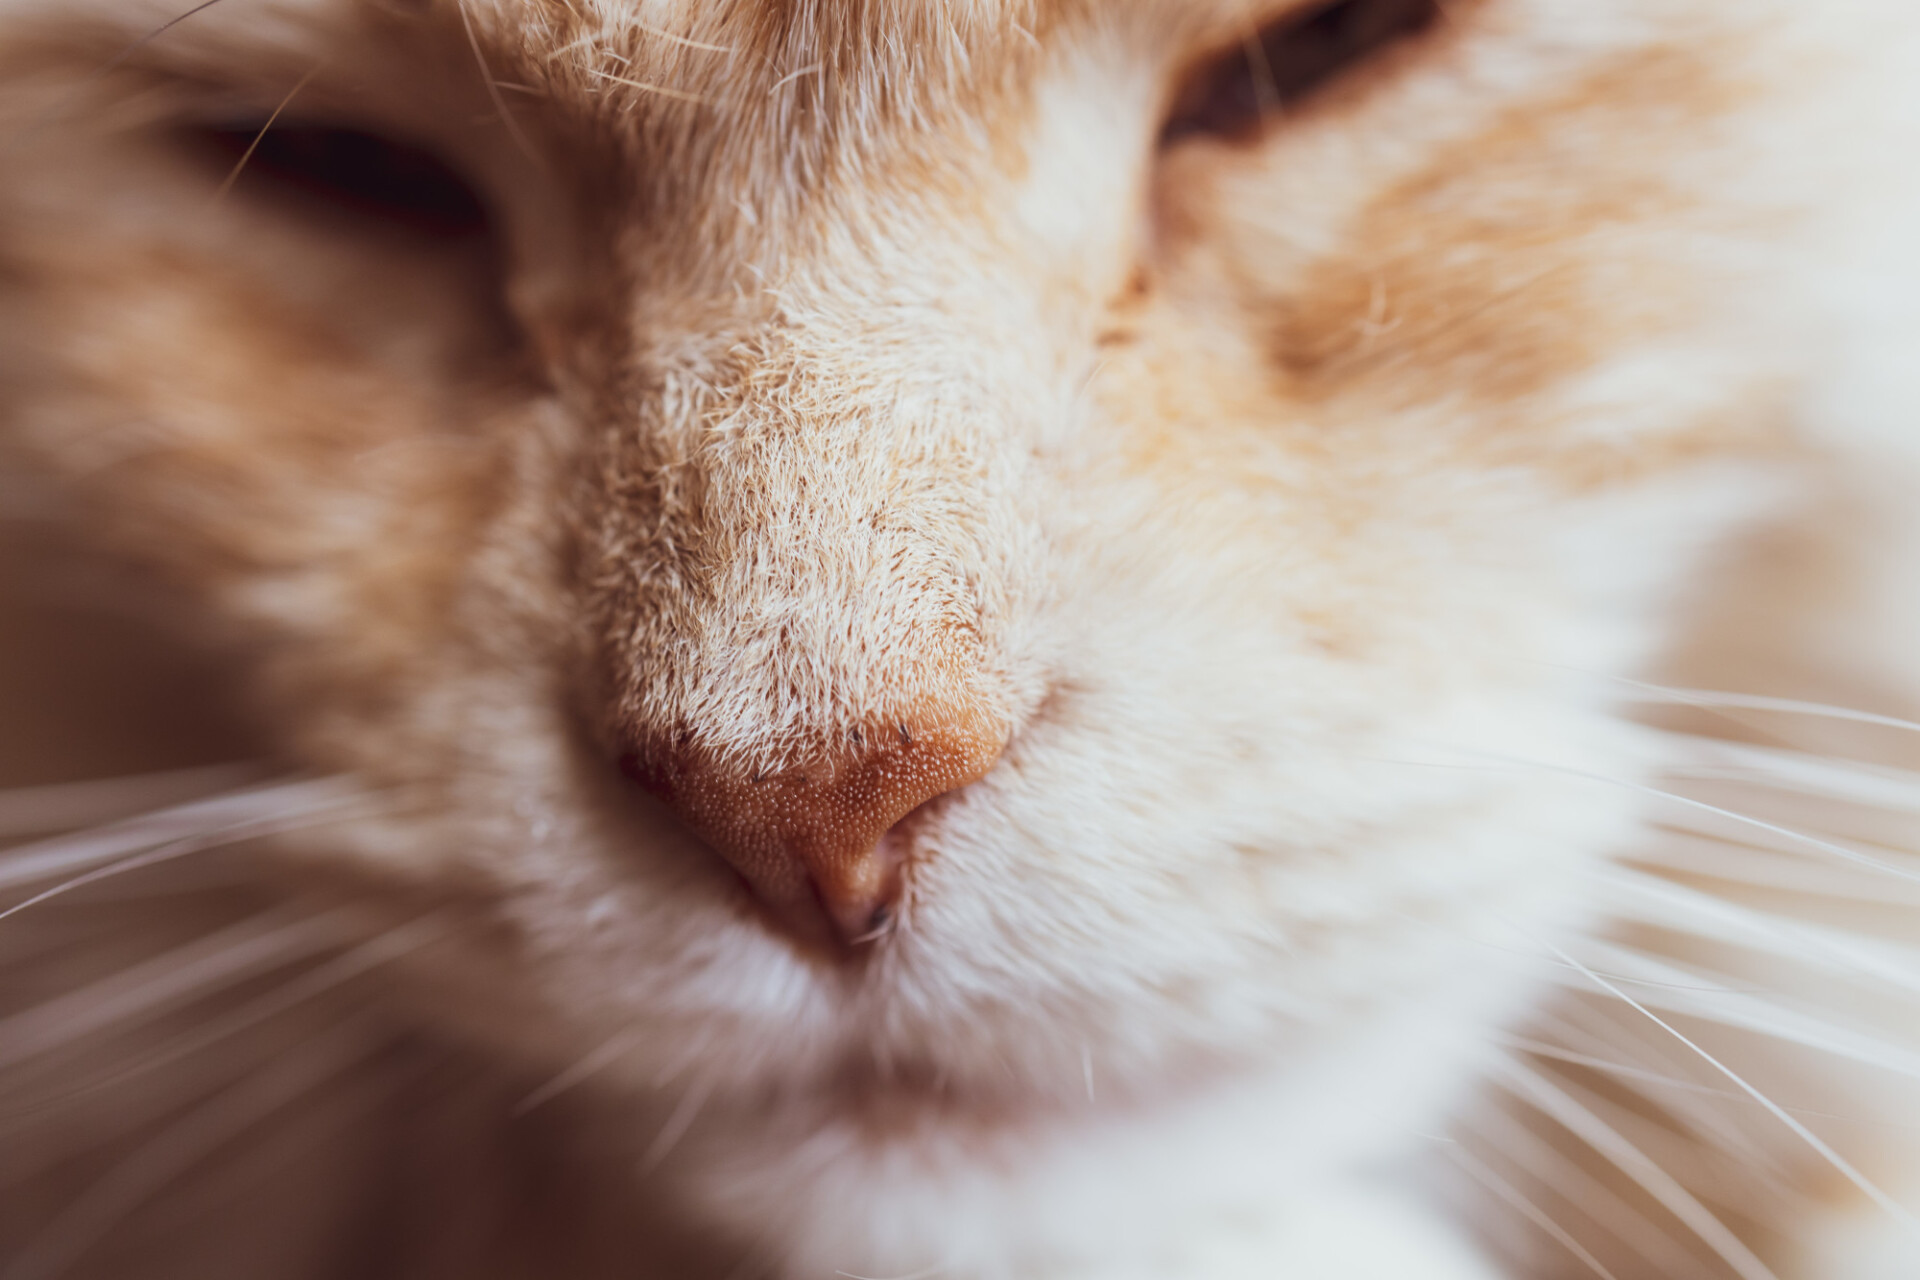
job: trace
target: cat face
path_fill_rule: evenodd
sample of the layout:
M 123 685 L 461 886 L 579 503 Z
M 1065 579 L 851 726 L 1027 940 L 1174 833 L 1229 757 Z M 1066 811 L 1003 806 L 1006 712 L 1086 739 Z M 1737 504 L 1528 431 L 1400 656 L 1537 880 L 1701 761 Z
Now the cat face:
M 1091 1062 L 1114 1099 L 1292 1053 L 1437 1006 L 1473 1023 L 1519 998 L 1490 943 L 1577 916 L 1570 877 L 1627 829 L 1641 754 L 1606 711 L 1609 678 L 1643 661 L 1698 550 L 1769 490 L 1755 479 L 1786 454 L 1780 317 L 1736 246 L 1775 213 L 1745 184 L 1790 18 L 1770 5 L 1652 0 L 1238 5 L 1204 0 L 867 7 L 536 0 L 229 0 L 183 15 L 161 4 L 9 1 L 1 10 L 10 184 L 0 199 L 0 399 L 10 463 L 44 478 L 76 538 L 176 583 L 212 634 L 236 640 L 288 758 L 393 796 L 387 818 L 290 842 L 274 856 L 362 900 L 451 906 L 467 926 L 426 979 L 455 988 L 441 1011 L 559 1062 L 611 1043 L 625 1078 L 743 1090 L 916 1089 L 985 1108 L 1079 1097 Z

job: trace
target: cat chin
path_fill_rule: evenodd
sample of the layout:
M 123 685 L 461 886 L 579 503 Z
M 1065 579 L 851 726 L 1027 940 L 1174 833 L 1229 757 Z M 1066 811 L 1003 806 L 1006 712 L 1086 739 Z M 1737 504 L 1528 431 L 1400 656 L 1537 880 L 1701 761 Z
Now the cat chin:
M 1248 1262 L 1310 1256 L 1315 1233 L 1300 1214 L 1301 1204 L 1379 1195 L 1390 1217 L 1410 1211 L 1412 1189 L 1374 1180 L 1376 1171 L 1433 1132 L 1484 1064 L 1478 1030 L 1533 995 L 1531 983 L 1510 974 L 1464 974 L 1445 992 L 1354 1020 L 1279 1066 L 1196 1069 L 1150 1100 L 1115 1101 L 1092 1091 L 1068 1103 L 958 1121 L 952 1112 L 808 1106 L 706 1112 L 668 1164 L 671 1181 L 724 1230 L 785 1257 L 789 1275 L 912 1275 L 936 1260 L 966 1276 L 1068 1276 L 1115 1258 L 1158 1258 L 1173 1268 L 1152 1274 L 1188 1274 L 1178 1248 L 1229 1247 L 1237 1230 L 1256 1240 Z M 1456 1244 L 1435 1254 L 1423 1276 L 1478 1275 Z

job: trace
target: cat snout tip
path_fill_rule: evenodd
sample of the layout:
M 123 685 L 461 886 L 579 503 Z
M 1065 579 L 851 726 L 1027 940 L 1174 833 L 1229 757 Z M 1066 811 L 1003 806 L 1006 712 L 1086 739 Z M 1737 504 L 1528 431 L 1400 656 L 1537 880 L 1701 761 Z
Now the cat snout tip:
M 840 749 L 825 749 L 784 768 L 748 768 L 677 738 L 676 748 L 623 759 L 628 774 L 666 802 L 692 831 L 734 868 L 775 920 L 806 941 L 831 941 L 846 949 L 872 944 L 897 926 L 911 840 L 905 820 L 935 799 L 981 779 L 990 771 L 1006 743 L 1006 731 L 995 717 L 926 708 L 917 714 L 877 717 L 841 735 Z

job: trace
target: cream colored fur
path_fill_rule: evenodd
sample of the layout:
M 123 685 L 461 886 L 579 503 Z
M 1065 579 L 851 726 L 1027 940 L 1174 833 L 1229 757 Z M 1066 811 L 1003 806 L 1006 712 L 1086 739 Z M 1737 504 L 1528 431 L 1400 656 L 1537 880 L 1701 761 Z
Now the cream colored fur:
M 1 1064 L 9 1104 L 39 1115 L 73 1072 L 95 1096 L 18 1130 L 13 1274 L 416 1275 L 936 1275 L 963 1280 L 1530 1280 L 1586 1274 L 1827 1280 L 1920 1274 L 1920 1233 L 1856 1184 L 1911 1193 L 1920 1165 L 1899 1070 L 1856 1079 L 1846 1056 L 1913 1068 L 1913 896 L 1910 822 L 1850 840 L 1849 818 L 1767 808 L 1812 766 L 1777 749 L 1801 719 L 1642 724 L 1647 679 L 1915 714 L 1920 460 L 1920 13 L 1904 0 L 1456 0 L 1436 29 L 1245 140 L 1157 138 L 1183 75 L 1289 8 L 1200 0 L 764 4 L 645 0 L 224 0 L 149 38 L 181 0 L 0 0 L 0 448 L 23 562 L 159 584 L 139 610 L 209 650 L 276 761 L 365 799 L 289 791 L 260 802 L 347 806 L 247 844 L 212 886 L 186 854 L 144 873 L 155 888 L 1 917 L 23 1010 L 271 908 L 282 977 L 358 955 L 380 979 L 267 1019 L 254 1039 L 112 1084 L 216 1014 L 186 1006 L 103 1047 L 46 1033 L 60 1069 Z M 992 772 L 922 812 L 898 926 L 856 963 L 796 946 L 749 907 L 723 863 L 615 771 L 621 750 L 674 737 L 743 773 L 808 767 L 865 722 L 932 699 L 965 704 L 1008 732 Z M 424 142 L 468 173 L 502 233 L 501 305 L 475 255 L 262 194 L 174 141 L 181 122 L 266 118 L 339 121 Z M 1834 887 L 1771 898 L 1680 862 L 1706 812 L 1649 795 L 1722 768 L 1714 741 L 1761 735 L 1741 812 L 1814 835 L 1764 854 Z M 114 1193 L 216 1123 L 195 1088 L 259 1120 L 285 1165 L 197 1201 L 186 1173 Z M 1683 995 L 1722 980 L 1834 1018 L 1794 1050 L 1734 1033 Z M 1916 755 L 1903 737 L 1803 740 L 1888 767 Z M 380 1180 L 404 1146 L 446 1196 Z M 184 1166 L 218 1183 L 220 1145 Z M 1763 838 L 1736 817 L 1715 849 Z

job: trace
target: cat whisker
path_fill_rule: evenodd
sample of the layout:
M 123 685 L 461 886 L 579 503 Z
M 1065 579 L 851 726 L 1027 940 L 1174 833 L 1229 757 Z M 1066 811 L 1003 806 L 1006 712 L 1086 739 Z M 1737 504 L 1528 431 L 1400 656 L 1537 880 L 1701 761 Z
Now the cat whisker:
M 219 185 L 209 203 L 210 206 L 219 204 L 228 195 L 267 134 L 294 99 L 323 69 L 325 63 L 315 63 L 292 87 L 274 108 Z
M 1475 934 L 1450 931 L 1452 936 L 1477 948 L 1519 957 L 1553 969 L 1577 972 L 1574 967 L 1531 946 L 1525 947 L 1501 944 Z M 1762 994 L 1758 990 L 1735 987 L 1723 982 L 1688 981 L 1674 982 L 1655 980 L 1627 973 L 1607 973 L 1614 980 L 1640 987 L 1669 988 L 1713 994 L 1731 992 L 1747 994 Z M 1420 928 L 1432 928 L 1435 922 L 1409 912 L 1397 912 L 1397 916 L 1410 926 Z
M 1702 1086 L 1699 1091 L 1672 1090 L 1657 1097 L 1645 1088 L 1632 1091 L 1636 1100 L 1700 1140 L 1686 1144 L 1698 1154 L 1730 1158 L 1743 1168 L 1742 1180 L 1750 1184 L 1763 1175 L 1767 1185 L 1784 1194 L 1794 1172 L 1776 1147 L 1758 1138 L 1751 1122 L 1752 1098 L 1733 1090 L 1731 1097 L 1737 1106 L 1725 1106 L 1716 1100 L 1728 1094 L 1723 1082 L 1703 1081 L 1700 1074 L 1708 1070 L 1698 1056 L 1671 1057 L 1676 1044 L 1636 1015 L 1629 1024 L 1614 1018 L 1625 1006 L 1588 988 L 1569 1003 L 1573 1022 L 1603 1028 L 1600 1041 L 1606 1049 L 1616 1050 L 1671 1079 L 1692 1081 Z
M 0 1114 L 0 1118 L 15 1118 L 74 1101 L 163 1067 L 269 1019 L 446 937 L 451 919 L 447 912 L 435 912 L 395 927 L 372 938 L 197 1027 L 192 1032 L 119 1065 L 111 1071 L 50 1096 L 38 1097 L 32 1104 Z M 251 975 L 227 975 L 226 987 Z M 214 987 L 191 993 L 190 998 L 213 993 Z
M 521 1099 L 511 1111 L 515 1116 L 524 1115 L 585 1081 L 612 1064 L 631 1048 L 634 1036 L 624 1032 L 610 1038 Z
M 1920 1054 L 1889 1041 L 1784 1006 L 1732 992 L 1717 1000 L 1701 999 L 1677 985 L 1647 990 L 1642 1002 L 1663 1011 L 1750 1032 L 1876 1068 L 1911 1079 L 1920 1080 Z M 1664 962 L 1645 957 L 1641 963 L 1657 972 L 1664 970 Z
M 0 1020 L 0 1070 L 5 1070 L 107 1028 L 130 1026 L 137 1019 L 151 1019 L 178 1005 L 315 954 L 342 941 L 342 914 L 288 920 L 288 912 L 276 907 L 182 947 L 167 952 L 101 980 Z
M 1819 837 L 1655 786 L 1568 766 L 1478 752 L 1468 752 L 1497 764 L 1531 769 L 1631 791 L 1778 836 L 1787 840 L 1893 877 L 1920 883 L 1920 872 Z
M 1751 710 L 1838 720 L 1920 733 L 1920 722 L 1841 706 L 1787 698 L 1717 691 L 1666 687 L 1624 677 L 1608 677 L 1614 681 L 1645 695 L 1638 701 L 1662 705 L 1684 705 L 1710 710 L 1726 709 Z
M 730 56 L 736 52 L 732 47 L 718 45 L 701 41 L 666 30 L 628 19 L 629 26 L 679 46 Z
M 285 813 L 241 822 L 159 844 L 73 876 L 0 911 L 0 922 L 25 910 L 99 881 L 192 854 L 237 844 L 247 840 L 316 827 L 326 821 L 365 816 L 364 808 L 357 811 L 349 805 L 332 806 L 322 805 L 307 813 Z M 6 873 L 38 870 L 42 864 L 31 860 L 22 867 L 0 866 L 0 887 L 4 887 L 10 877 Z M 20 877 L 34 881 L 44 876 Z
M 1887 1213 L 1920 1229 L 1920 1224 L 1909 1209 L 1894 1200 L 1810 1129 L 1702 1046 L 1616 985 L 1599 975 L 1557 946 L 1547 942 L 1548 946 L 1584 972 L 1588 979 L 1604 991 L 1627 1004 L 1700 1057 L 1758 1103 L 1824 1159 L 1833 1168 Z
M 1486 1107 L 1475 1118 L 1476 1134 L 1523 1173 L 1573 1207 L 1652 1267 L 1652 1275 L 1681 1276 L 1696 1268 L 1691 1253 L 1655 1220 L 1633 1205 L 1558 1148 L 1539 1137 L 1502 1108 Z
M 0 852 L 0 889 L 15 888 L 94 866 L 125 855 L 193 838 L 207 838 L 277 820 L 323 816 L 365 802 L 368 794 L 341 777 L 271 784 L 216 796 L 141 815 L 101 828 L 51 838 Z
M 472 21 L 466 0 L 456 0 L 455 8 L 459 14 L 466 39 L 493 106 L 504 128 L 513 140 L 517 148 L 537 167 L 542 166 L 539 154 L 508 107 L 487 62 Z
M 940 1275 L 948 1269 L 945 1264 L 938 1264 L 902 1275 L 881 1277 L 864 1276 L 845 1271 L 836 1270 L 833 1276 L 848 1280 L 927 1280 Z
M 1920 994 L 1920 950 L 1766 913 L 1650 876 L 1619 869 L 1595 878 L 1610 889 L 1626 891 L 1610 895 L 1610 907 L 1620 918 L 1751 949 L 1847 976 L 1870 977 L 1904 991 Z
M 1480 1159 L 1457 1143 L 1445 1148 L 1446 1156 L 1471 1177 L 1538 1227 L 1602 1280 L 1619 1280 L 1615 1275 L 1565 1228 L 1510 1182 Z
M 242 1135 L 264 1119 L 339 1078 L 389 1044 L 366 1020 L 354 1019 L 332 1029 L 331 1033 L 280 1056 L 270 1067 L 247 1076 L 165 1127 L 72 1201 L 33 1238 L 0 1276 L 0 1280 L 48 1280 L 66 1270 L 123 1219 L 184 1171 Z
M 1920 776 L 1909 771 L 1787 750 L 1688 735 L 1662 734 L 1669 751 L 1686 751 L 1688 759 L 1667 762 L 1662 772 L 1679 779 L 1763 784 L 1805 795 L 1895 812 L 1920 814 Z
M 1738 842 L 1719 835 L 1665 828 L 1657 830 L 1659 841 L 1637 846 L 1620 860 L 1620 865 L 1648 868 L 1658 872 L 1697 876 L 1759 888 L 1844 901 L 1909 907 L 1920 906 L 1920 891 L 1864 873 L 1843 880 L 1841 869 L 1794 852 Z
M 1735 1099 L 1745 1097 L 1732 1091 L 1639 1066 L 1573 1050 L 1564 1046 L 1530 1036 L 1504 1033 L 1489 1035 L 1489 1042 L 1502 1048 L 1623 1078 L 1665 1089 Z
M 1596 1056 L 1579 1053 L 1544 1040 L 1522 1035 L 1498 1034 L 1489 1039 L 1503 1048 L 1556 1062 L 1580 1067 L 1665 1090 L 1739 1102 L 1751 1101 L 1745 1093 L 1708 1084 L 1682 1079 L 1656 1071 Z M 1789 1113 L 1805 1118 L 1920 1132 L 1920 1125 L 1897 1123 L 1882 1118 L 1782 1105 Z
M 670 88 L 654 83 L 588 68 L 587 74 L 598 79 L 619 84 L 653 94 L 677 100 L 703 105 L 707 104 L 709 100 L 699 95 Z
M 90 89 L 164 34 L 199 14 L 218 5 L 223 0 L 200 0 L 189 8 L 145 32 L 96 66 L 36 117 L 24 123 L 21 128 L 4 141 L 8 147 L 18 146 L 30 140 L 35 134 L 58 121 L 83 100 Z
M 1743 1280 L 1780 1280 L 1747 1245 L 1664 1168 L 1599 1117 L 1537 1071 L 1511 1058 L 1502 1058 L 1490 1064 L 1497 1082 L 1519 1100 L 1541 1112 L 1612 1164 L 1690 1230 Z
M 690 1129 L 712 1094 L 714 1082 L 711 1077 L 696 1075 L 690 1082 L 640 1161 L 640 1168 L 643 1173 L 651 1173 L 659 1167 Z
M 218 4 L 222 0 L 202 0 L 147 32 L 123 48 L 95 72 L 96 76 L 107 74 L 152 42 L 177 26 Z
M 0 789 L 0 839 L 96 825 L 236 788 L 257 779 L 262 769 L 255 764 L 225 764 L 85 781 Z M 0 864 L 9 856 L 0 852 Z

